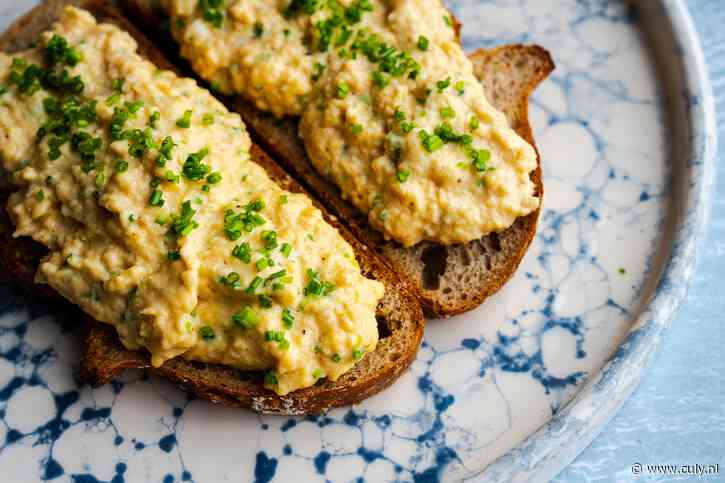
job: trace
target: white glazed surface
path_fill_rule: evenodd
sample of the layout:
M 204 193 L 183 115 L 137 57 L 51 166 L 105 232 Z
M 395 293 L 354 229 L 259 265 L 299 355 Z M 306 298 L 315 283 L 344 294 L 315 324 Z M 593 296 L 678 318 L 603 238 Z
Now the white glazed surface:
M 599 0 L 459 0 L 449 4 L 463 24 L 463 43 L 468 50 L 511 42 L 535 42 L 551 50 L 558 69 L 536 92 L 529 111 L 543 160 L 546 194 L 538 236 L 513 280 L 479 309 L 451 320 L 429 322 L 424 345 L 411 370 L 392 388 L 358 406 L 336 410 L 318 419 L 266 417 L 190 399 L 166 382 L 129 372 L 118 383 L 94 390 L 78 387 L 72 377 L 79 358 L 79 341 L 68 317 L 43 307 L 6 286 L 0 296 L 0 470 L 14 482 L 85 475 L 86 481 L 349 481 L 545 480 L 557 473 L 586 446 L 634 388 L 685 292 L 709 205 L 714 134 L 710 95 L 697 42 L 681 1 L 636 2 L 636 10 L 623 2 Z M 0 7 L 0 24 L 5 25 L 36 2 L 25 0 Z M 645 33 L 651 31 L 659 35 L 652 44 Z

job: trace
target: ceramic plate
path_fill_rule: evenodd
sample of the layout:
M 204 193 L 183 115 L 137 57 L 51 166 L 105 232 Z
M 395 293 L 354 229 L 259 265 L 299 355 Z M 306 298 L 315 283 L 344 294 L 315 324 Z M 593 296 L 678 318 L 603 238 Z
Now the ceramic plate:
M 543 159 L 546 193 L 538 237 L 513 280 L 479 309 L 451 320 L 429 322 L 422 350 L 409 372 L 392 388 L 358 406 L 335 410 L 321 417 L 297 418 L 267 417 L 191 399 L 165 382 L 132 371 L 111 385 L 94 390 L 77 386 L 72 376 L 79 359 L 79 339 L 69 318 L 19 294 L 12 286 L 3 287 L 0 296 L 0 469 L 6 481 L 58 480 L 156 482 L 191 481 L 421 481 L 542 481 L 554 476 L 591 441 L 631 393 L 665 334 L 687 287 L 707 219 L 712 180 L 715 133 L 712 100 L 698 41 L 683 0 L 652 0 L 628 3 L 614 0 L 459 0 L 449 4 L 463 24 L 463 42 L 467 50 L 515 42 L 538 43 L 552 51 L 558 70 L 537 90 L 529 110 Z M 26 0 L 0 6 L 3 27 L 33 3 Z

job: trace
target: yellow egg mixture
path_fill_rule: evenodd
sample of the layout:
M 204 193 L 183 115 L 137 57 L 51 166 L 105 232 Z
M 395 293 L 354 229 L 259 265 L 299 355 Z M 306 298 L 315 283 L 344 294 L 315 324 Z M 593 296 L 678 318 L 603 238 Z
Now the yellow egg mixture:
M 507 228 L 518 218 L 537 210 L 540 202 L 529 174 L 538 166 L 535 149 L 510 128 L 504 115 L 489 103 L 469 61 L 457 40 L 452 18 L 438 0 L 161 0 L 171 19 L 171 30 L 196 72 L 225 94 L 240 93 L 261 109 L 276 114 L 302 116 L 299 131 L 315 169 L 338 184 L 344 196 L 367 215 L 372 226 L 407 247 L 426 239 L 443 244 L 464 243 Z
M 249 156 L 250 140 L 240 119 L 190 79 L 181 78 L 142 59 L 131 36 L 111 25 L 99 24 L 85 11 L 67 7 L 52 32 L 44 34 L 35 48 L 13 55 L 0 54 L 0 158 L 17 187 L 7 206 L 19 236 L 31 236 L 51 251 L 38 268 L 37 281 L 49 284 L 96 319 L 115 326 L 124 345 L 130 349 L 148 348 L 155 367 L 176 356 L 249 370 L 267 370 L 264 385 L 282 395 L 326 377 L 335 380 L 375 347 L 378 337 L 375 310 L 385 288 L 362 275 L 351 247 L 305 196 L 282 191 Z

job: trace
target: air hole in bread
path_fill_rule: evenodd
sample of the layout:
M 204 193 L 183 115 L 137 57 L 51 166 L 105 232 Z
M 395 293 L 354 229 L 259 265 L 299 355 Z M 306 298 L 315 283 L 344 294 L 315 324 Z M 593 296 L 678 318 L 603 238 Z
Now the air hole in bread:
M 491 233 L 489 237 L 490 241 L 490 245 L 493 250 L 497 252 L 501 251 L 501 244 L 499 236 L 497 233 Z
M 471 256 L 467 249 L 463 249 L 461 252 L 461 259 L 462 263 L 465 267 L 470 265 L 472 261 Z
M 383 339 L 392 335 L 390 326 L 386 317 L 384 316 L 377 315 L 376 318 L 378 325 L 379 339 Z
M 422 276 L 422 280 L 424 288 L 430 290 L 438 290 L 440 286 L 440 276 L 445 273 L 447 266 L 447 250 L 444 246 L 438 245 L 430 245 L 424 249 L 421 255 L 421 260 L 424 265 Z
M 487 255 L 486 254 L 483 258 L 487 270 L 490 271 L 492 270 L 491 257 Z

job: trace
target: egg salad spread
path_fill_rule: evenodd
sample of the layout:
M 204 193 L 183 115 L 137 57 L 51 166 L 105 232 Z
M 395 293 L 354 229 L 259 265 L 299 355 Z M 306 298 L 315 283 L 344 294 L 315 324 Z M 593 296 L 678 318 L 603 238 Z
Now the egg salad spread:
M 321 378 L 337 379 L 376 346 L 378 335 L 375 311 L 385 287 L 363 276 L 351 248 L 306 196 L 281 190 L 250 157 L 250 140 L 241 119 L 193 81 L 159 69 L 139 56 L 134 38 L 112 25 L 98 24 L 88 12 L 67 7 L 52 32 L 45 33 L 34 48 L 12 55 L 0 54 L 0 159 L 16 187 L 7 207 L 16 226 L 15 236 L 30 236 L 50 249 L 37 270 L 36 281 L 46 283 L 98 320 L 114 325 L 127 349 L 148 349 L 155 367 L 176 356 L 243 369 L 265 371 L 265 386 L 281 395 L 312 385 Z
M 301 116 L 299 132 L 314 168 L 337 184 L 343 195 L 367 215 L 372 226 L 407 247 L 426 239 L 443 244 L 464 243 L 507 228 L 518 218 L 537 210 L 540 202 L 529 174 L 538 166 L 535 149 L 510 128 L 504 115 L 489 103 L 469 61 L 457 40 L 452 18 L 438 0 L 161 0 L 171 19 L 171 30 L 196 72 L 225 94 L 240 93 L 261 109 L 279 116 Z

